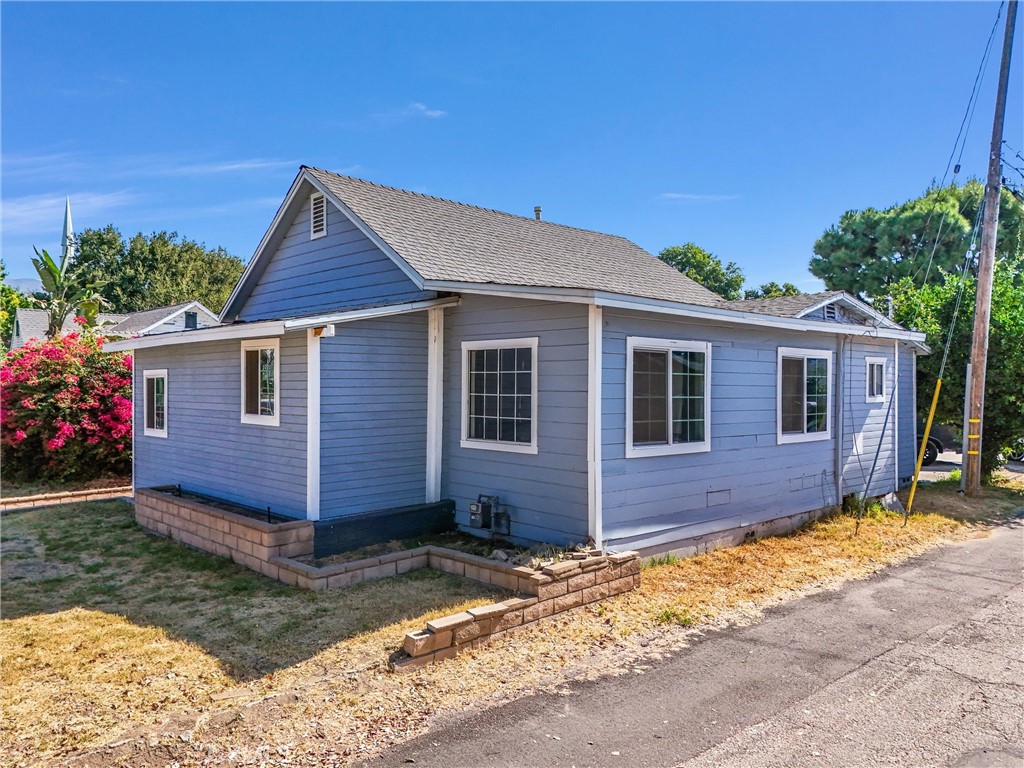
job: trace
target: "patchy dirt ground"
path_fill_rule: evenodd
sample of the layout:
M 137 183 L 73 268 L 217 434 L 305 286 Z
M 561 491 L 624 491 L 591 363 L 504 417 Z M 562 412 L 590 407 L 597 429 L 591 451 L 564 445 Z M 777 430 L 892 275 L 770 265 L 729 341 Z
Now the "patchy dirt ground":
M 423 731 L 433 719 L 544 690 L 559 691 L 566 681 L 612 674 L 642 673 L 663 656 L 683 650 L 691 633 L 751 620 L 774 604 L 867 575 L 947 541 L 986 534 L 987 527 L 1024 506 L 1024 488 L 992 489 L 981 502 L 964 503 L 972 522 L 934 512 L 961 506 L 953 488 L 929 487 L 918 491 L 918 514 L 903 528 L 901 515 L 871 512 L 854 536 L 854 519 L 842 515 L 813 524 L 796 534 L 648 567 L 640 590 L 525 629 L 503 642 L 466 652 L 455 659 L 411 674 L 392 674 L 385 663 L 407 630 L 421 627 L 426 619 L 493 599 L 484 587 L 427 570 L 354 588 L 313 594 L 276 584 L 222 560 L 144 534 L 133 524 L 127 504 L 68 505 L 57 515 L 27 512 L 5 518 L 3 540 L 34 558 L 75 568 L 73 576 L 4 582 L 2 648 L 0 748 L 4 765 L 346 765 Z

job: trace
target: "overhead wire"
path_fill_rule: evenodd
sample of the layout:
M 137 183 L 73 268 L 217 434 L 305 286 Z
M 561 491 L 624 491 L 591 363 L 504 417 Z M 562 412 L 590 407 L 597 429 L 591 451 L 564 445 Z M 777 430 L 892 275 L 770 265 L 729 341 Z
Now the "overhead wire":
M 990 31 L 972 88 L 970 97 L 940 183 L 938 189 L 944 188 L 951 166 L 953 169 L 953 183 L 959 173 L 967 139 L 980 93 L 980 86 L 986 72 L 996 33 L 1006 0 L 998 8 L 996 18 Z M 924 268 L 925 276 L 922 284 L 926 284 L 930 274 L 930 270 L 941 239 L 942 231 L 948 211 L 944 210 L 938 226 L 928 260 Z M 934 212 L 933 208 L 928 214 L 915 250 L 919 253 L 927 241 L 925 237 Z M 923 269 L 920 265 L 912 277 L 916 279 Z M 962 214 L 966 204 L 959 209 Z M 954 156 L 957 160 L 954 166 Z

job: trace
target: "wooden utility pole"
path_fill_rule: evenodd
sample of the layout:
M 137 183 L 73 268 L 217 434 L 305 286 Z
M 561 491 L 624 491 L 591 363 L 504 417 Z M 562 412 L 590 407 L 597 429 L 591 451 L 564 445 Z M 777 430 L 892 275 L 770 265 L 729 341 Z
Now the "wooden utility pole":
M 980 495 L 981 477 L 981 455 L 983 427 L 984 397 L 995 249 L 1000 201 L 1001 177 L 1001 148 L 1012 45 L 1018 0 L 1009 0 L 1008 4 L 986 187 L 985 192 L 983 225 L 971 354 L 971 378 L 968 384 L 968 419 L 964 463 L 966 470 L 966 494 L 974 498 Z

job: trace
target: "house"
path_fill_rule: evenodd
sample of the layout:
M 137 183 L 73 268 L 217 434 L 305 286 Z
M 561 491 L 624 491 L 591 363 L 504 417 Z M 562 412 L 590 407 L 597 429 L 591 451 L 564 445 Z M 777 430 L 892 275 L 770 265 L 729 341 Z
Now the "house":
M 164 333 L 181 330 L 211 327 L 219 324 L 218 316 L 198 301 L 191 301 L 128 314 L 115 324 L 102 328 L 103 334 L 109 338 L 121 338 Z
M 191 301 L 144 311 L 126 314 L 98 313 L 97 326 L 106 338 L 120 338 L 194 328 L 207 327 L 218 324 L 217 316 L 198 301 Z M 18 308 L 15 312 L 15 320 L 12 334 L 11 349 L 15 350 L 25 345 L 30 339 L 46 339 L 49 319 L 46 309 Z M 66 333 L 78 330 L 72 315 L 63 322 L 62 331 Z
M 16 308 L 10 347 L 12 351 L 22 347 L 31 340 L 40 340 L 48 338 L 49 314 L 45 309 L 35 308 Z M 97 321 L 101 326 L 120 322 L 129 316 L 122 314 L 98 313 Z M 73 314 L 64 319 L 62 327 L 62 333 L 69 333 L 79 330 Z
M 512 540 L 564 544 L 586 540 L 647 553 L 677 549 L 698 538 L 779 521 L 798 521 L 849 494 L 888 494 L 912 475 L 915 449 L 915 361 L 925 341 L 844 292 L 751 301 L 724 301 L 624 238 L 471 206 L 303 166 L 221 315 L 221 326 L 115 341 L 108 348 L 135 351 L 135 487 L 171 485 L 298 519 L 326 521 L 443 500 L 454 501 L 457 524 L 469 532 L 486 521 L 479 497 L 498 497 L 493 512 L 505 510 Z

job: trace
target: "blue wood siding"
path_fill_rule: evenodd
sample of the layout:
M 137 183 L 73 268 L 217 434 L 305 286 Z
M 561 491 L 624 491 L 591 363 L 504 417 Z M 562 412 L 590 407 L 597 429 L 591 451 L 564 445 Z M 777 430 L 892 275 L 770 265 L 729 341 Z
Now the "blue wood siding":
M 898 402 L 899 416 L 899 474 L 901 487 L 907 485 L 911 482 L 915 468 L 918 449 L 916 407 L 914 398 L 916 371 L 916 352 L 911 348 L 901 345 L 899 353 L 899 398 Z
M 833 336 L 790 333 L 774 329 L 747 329 L 702 324 L 687 320 L 605 309 L 603 345 L 603 518 L 605 538 L 614 546 L 653 547 L 694 536 L 817 509 L 835 503 L 835 438 L 807 443 L 777 444 L 776 403 L 777 347 L 786 346 L 835 350 Z M 638 336 L 712 343 L 711 408 L 710 421 L 711 451 L 702 453 L 625 459 L 626 336 Z
M 270 506 L 273 512 L 299 518 L 306 517 L 306 333 L 293 333 L 280 337 L 280 426 L 274 427 L 241 423 L 241 370 L 240 341 L 223 341 L 136 350 L 134 379 L 135 449 L 135 483 L 138 488 L 177 483 L 188 489 L 260 508 Z M 154 369 L 167 369 L 167 439 L 143 435 L 143 372 Z
M 445 348 L 444 443 L 442 473 L 442 496 L 456 501 L 456 521 L 468 526 L 468 504 L 480 494 L 495 494 L 510 508 L 512 537 L 561 544 L 581 541 L 587 537 L 587 388 L 588 318 L 586 305 L 473 296 L 464 296 L 459 307 L 446 309 Z M 461 342 L 471 340 L 495 340 L 538 336 L 538 454 L 530 455 L 461 447 L 462 367 Z
M 321 519 L 423 503 L 425 499 L 427 357 L 427 312 L 336 325 L 336 337 L 321 339 L 321 490 L 320 509 Z
M 863 494 L 870 476 L 872 485 L 867 490 L 869 496 L 883 495 L 894 490 L 894 465 L 896 449 L 896 424 L 898 416 L 895 406 L 889 411 L 894 382 L 894 349 L 892 341 L 864 341 L 859 339 L 847 341 L 843 354 L 844 386 L 843 433 L 843 449 L 844 455 L 843 478 L 844 494 L 854 493 Z M 885 359 L 885 398 L 883 402 L 866 402 L 867 368 L 866 357 Z M 870 473 L 874 463 L 875 467 L 873 478 Z
M 246 321 L 301 316 L 343 308 L 407 302 L 434 297 L 436 293 L 419 290 L 400 268 L 337 209 L 328 202 L 328 235 L 310 240 L 310 203 L 307 195 L 290 227 L 275 251 L 263 255 L 266 262 L 256 284 L 239 312 L 238 319 Z

